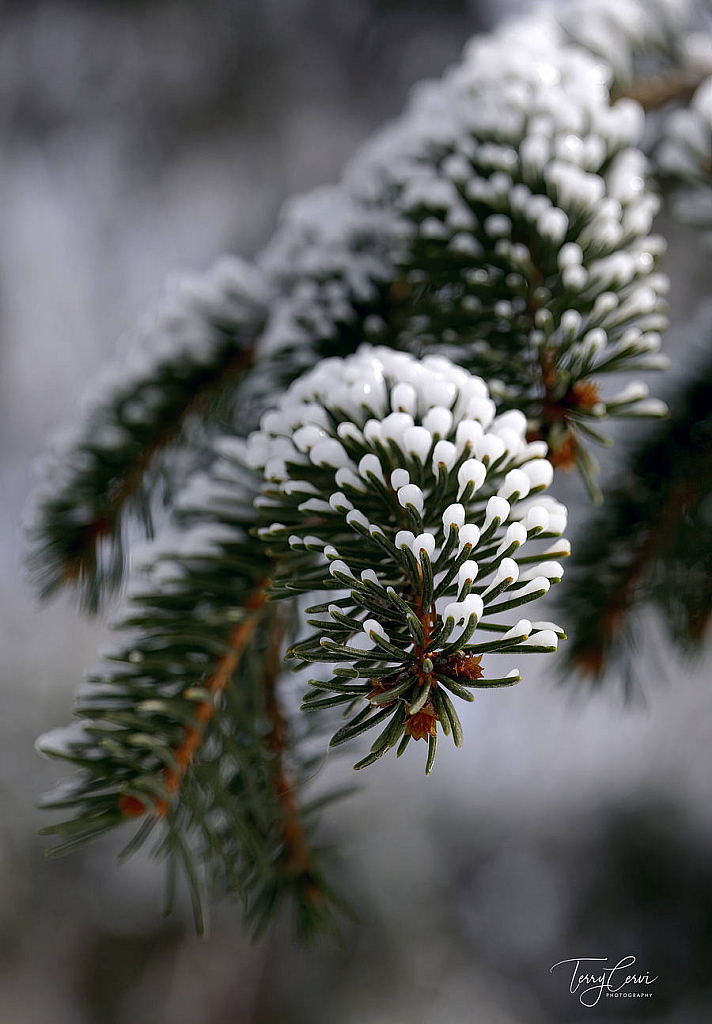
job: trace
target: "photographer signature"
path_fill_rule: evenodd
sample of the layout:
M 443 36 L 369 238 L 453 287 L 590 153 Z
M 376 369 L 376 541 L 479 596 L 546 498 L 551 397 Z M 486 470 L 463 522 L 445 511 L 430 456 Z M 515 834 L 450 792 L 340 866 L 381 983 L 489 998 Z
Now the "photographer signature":
M 632 989 L 652 985 L 658 977 L 650 977 L 649 972 L 639 973 L 623 973 L 636 964 L 636 958 L 633 954 L 622 957 L 614 966 L 606 967 L 609 957 L 585 957 L 560 960 L 549 969 L 551 974 L 556 968 L 571 964 L 570 993 L 579 995 L 579 1000 L 582 1005 L 591 1007 L 597 1005 L 603 995 L 610 996 L 644 997 L 653 994 L 645 991 L 632 991 Z

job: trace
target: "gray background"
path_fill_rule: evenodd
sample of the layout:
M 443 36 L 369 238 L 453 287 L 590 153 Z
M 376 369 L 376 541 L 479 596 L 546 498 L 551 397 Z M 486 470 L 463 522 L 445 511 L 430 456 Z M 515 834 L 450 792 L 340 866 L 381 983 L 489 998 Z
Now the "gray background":
M 418 757 L 385 761 L 369 771 L 361 793 L 331 811 L 326 835 L 342 848 L 341 883 L 362 914 L 338 946 L 296 951 L 285 929 L 254 948 L 240 930 L 238 908 L 221 908 L 208 942 L 194 940 L 185 908 L 165 922 L 160 915 L 160 869 L 139 859 L 116 869 L 114 839 L 69 860 L 45 863 L 33 800 L 57 775 L 31 748 L 35 734 L 69 718 L 73 689 L 106 636 L 101 623 L 85 624 L 67 600 L 39 610 L 20 570 L 20 516 L 48 430 L 72 419 L 89 379 L 160 291 L 165 276 L 177 268 L 201 269 L 224 250 L 251 256 L 270 237 L 281 202 L 292 193 L 336 178 L 343 162 L 371 129 L 398 112 L 413 81 L 442 72 L 474 30 L 491 25 L 517 4 L 402 0 L 241 0 L 52 3 L 46 0 L 0 6 L 0 680 L 0 1022 L 226 1024 L 234 1022 L 509 1024 L 639 1019 L 698 1024 L 711 1012 L 712 894 L 710 799 L 712 712 L 709 656 L 694 667 L 677 662 L 654 621 L 645 621 L 637 664 L 646 699 L 626 707 L 616 685 L 591 696 L 572 679 L 557 687 L 546 659 L 533 659 L 519 688 L 483 694 L 463 712 L 467 746 L 440 750 L 436 775 L 425 781 Z M 652 998 L 630 1006 L 609 1000 L 587 1011 L 567 991 L 567 977 L 548 968 L 565 957 L 626 955 L 659 976 Z M 683 367 L 696 335 L 686 322 L 706 290 L 710 267 L 691 238 L 674 230 L 667 268 L 675 281 L 670 349 Z M 571 503 L 574 522 L 586 516 L 577 482 L 565 479 L 558 489 Z M 348 775 L 340 761 L 331 776 Z

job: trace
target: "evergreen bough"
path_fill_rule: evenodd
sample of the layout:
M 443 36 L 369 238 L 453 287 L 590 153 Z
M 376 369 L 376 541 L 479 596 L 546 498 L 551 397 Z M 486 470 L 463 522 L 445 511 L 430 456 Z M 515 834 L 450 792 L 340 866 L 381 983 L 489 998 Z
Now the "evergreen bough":
M 519 670 L 497 667 L 499 656 L 554 652 L 565 631 L 554 623 L 517 617 L 561 579 L 566 509 L 543 492 L 558 469 L 577 467 L 593 500 L 601 501 L 591 444 L 610 445 L 600 425 L 608 417 L 662 417 L 666 407 L 639 382 L 609 389 L 607 374 L 662 369 L 667 280 L 659 267 L 666 243 L 650 229 L 673 166 L 707 175 L 709 140 L 699 126 L 709 88 L 675 122 L 659 115 L 684 104 L 711 69 L 710 48 L 680 3 L 618 1 L 570 4 L 559 18 L 547 9 L 471 42 L 461 63 L 415 92 L 406 114 L 367 145 L 348 168 L 342 183 L 288 204 L 276 237 L 254 264 L 224 259 L 203 277 L 176 281 L 165 303 L 90 395 L 81 423 L 56 443 L 29 524 L 30 562 L 43 596 L 71 586 L 91 612 L 126 576 L 126 544 L 137 519 L 158 535 L 130 571 L 122 607 L 112 621 L 121 638 L 77 693 L 75 725 L 43 736 L 38 747 L 78 769 L 42 801 L 66 819 L 47 828 L 61 853 L 131 820 L 139 823 L 127 854 L 153 835 L 156 855 L 184 868 L 201 929 L 209 891 L 239 893 L 248 920 L 259 930 L 286 896 L 292 899 L 303 935 L 325 926 L 339 900 L 324 878 L 315 845 L 313 813 L 335 793 L 307 801 L 304 791 L 331 746 L 370 734 L 357 769 L 423 738 L 429 775 L 440 733 L 464 741 L 457 704 L 475 699 L 477 689 L 518 683 Z M 693 154 L 675 163 L 659 138 L 673 131 Z M 589 562 L 605 563 L 602 531 Z M 574 635 L 574 654 L 587 627 L 585 609 Z M 652 171 L 644 149 L 658 153 Z

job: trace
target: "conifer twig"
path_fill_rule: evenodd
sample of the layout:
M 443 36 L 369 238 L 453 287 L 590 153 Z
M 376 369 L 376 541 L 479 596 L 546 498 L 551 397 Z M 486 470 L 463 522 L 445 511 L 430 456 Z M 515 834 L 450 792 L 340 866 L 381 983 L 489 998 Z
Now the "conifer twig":
M 278 614 L 275 620 L 263 676 L 265 707 L 269 725 L 268 743 L 273 755 L 273 769 L 276 789 L 282 811 L 282 833 L 287 854 L 287 871 L 296 875 L 304 874 L 308 869 L 311 857 L 299 811 L 293 783 L 289 776 L 285 763 L 285 754 L 288 748 L 288 724 L 280 706 L 277 690 L 277 682 L 282 659 L 282 643 L 285 631 L 283 617 Z
M 263 581 L 255 589 L 243 606 L 248 615 L 232 631 L 228 640 L 229 652 L 220 658 L 213 673 L 205 683 L 205 688 L 212 696 L 213 700 L 198 702 L 195 712 L 196 725 L 186 728 L 181 744 L 174 750 L 175 767 L 164 769 L 165 788 L 169 794 L 174 794 L 179 790 L 182 779 L 188 771 L 202 740 L 207 722 L 215 713 L 215 699 L 229 684 L 259 620 L 259 613 L 266 600 L 268 581 Z M 140 816 L 148 810 L 136 797 L 126 795 L 120 798 L 119 806 L 126 817 Z M 169 807 L 167 800 L 158 800 L 152 809 L 157 817 L 163 817 L 168 813 Z
M 123 474 L 109 481 L 109 485 L 104 493 L 96 496 L 97 511 L 91 522 L 84 524 L 75 541 L 77 550 L 64 566 L 62 573 L 62 583 L 69 584 L 79 582 L 83 576 L 93 571 L 98 546 L 104 538 L 112 536 L 117 530 L 119 521 L 128 503 L 135 497 L 158 456 L 176 439 L 188 418 L 194 414 L 199 414 L 210 392 L 249 368 L 253 360 L 255 348 L 254 344 L 239 352 L 228 364 L 206 375 L 199 390 L 192 395 L 184 406 L 177 411 L 173 420 L 151 438 L 136 452 L 133 460 L 125 466 Z
M 674 396 L 670 419 L 659 424 L 631 452 L 619 481 L 577 545 L 570 578 L 561 599 L 571 618 L 569 663 L 591 677 L 601 678 L 621 648 L 615 642 L 625 637 L 633 609 L 648 604 L 660 607 L 669 623 L 673 640 L 692 650 L 700 640 L 712 609 L 709 581 L 712 577 L 709 531 L 704 509 L 712 484 L 712 446 L 710 418 L 712 391 L 712 361 L 697 361 L 694 372 Z
M 239 260 L 223 259 L 199 279 L 184 281 L 99 385 L 79 424 L 57 448 L 45 465 L 45 482 L 39 493 L 28 530 L 32 544 L 28 560 L 37 577 L 41 596 L 48 597 L 69 583 L 78 589 L 84 609 L 95 612 L 104 593 L 116 587 L 123 577 L 123 522 L 129 511 L 144 522 L 147 534 L 151 532 L 151 471 L 157 467 L 159 455 L 180 438 L 191 415 L 208 420 L 207 399 L 225 393 L 228 382 L 236 385 L 253 364 L 257 342 L 266 318 L 266 288 L 258 271 Z
M 609 375 L 666 368 L 661 333 L 667 325 L 668 281 L 658 267 L 666 244 L 652 229 L 661 198 L 649 185 L 643 110 L 685 99 L 694 88 L 689 28 L 665 4 L 636 19 L 636 0 L 583 1 L 568 14 L 533 14 L 469 45 L 462 63 L 415 95 L 400 123 L 357 156 L 342 182 L 289 205 L 274 239 L 252 267 L 237 261 L 188 283 L 103 381 L 49 469 L 35 518 L 33 558 L 43 596 L 73 580 L 88 607 L 122 579 L 127 518 L 143 515 L 148 533 L 162 478 L 175 515 L 131 581 L 125 607 L 112 624 L 123 635 L 77 693 L 75 725 L 41 739 L 39 748 L 79 769 L 43 800 L 66 819 L 43 830 L 62 839 L 55 852 L 66 852 L 135 817 L 143 819 L 126 850 L 133 852 L 155 827 L 161 837 L 155 853 L 182 861 L 199 923 L 210 891 L 238 893 L 257 932 L 288 896 L 303 935 L 324 924 L 335 898 L 321 876 L 311 830 L 315 803 L 301 800 L 328 731 L 332 748 L 372 734 L 358 771 L 424 740 L 425 775 L 433 770 L 438 736 L 465 741 L 456 706 L 484 688 L 513 686 L 522 675 L 499 667 L 500 656 L 554 654 L 566 634 L 559 624 L 519 616 L 562 580 L 567 510 L 546 492 L 558 468 L 576 465 L 593 499 L 600 495 L 590 443 L 610 446 L 599 425 L 608 417 L 663 418 L 667 408 L 636 380 L 609 392 Z M 701 629 L 709 602 L 708 555 L 680 511 L 697 500 L 686 484 L 710 469 L 669 455 L 694 438 L 662 431 L 667 477 L 647 454 L 647 492 L 613 494 L 611 523 L 584 539 L 579 639 L 598 629 L 605 645 L 667 541 L 664 579 L 695 583 L 694 600 L 679 585 L 656 597 L 684 633 Z M 295 670 L 317 665 L 297 716 L 279 677 L 286 629 Z M 218 396 L 226 435 L 216 440 Z M 632 82 L 626 101 L 610 83 Z M 666 536 L 684 530 L 692 537 L 688 546 Z M 703 502 L 690 513 L 703 525 Z

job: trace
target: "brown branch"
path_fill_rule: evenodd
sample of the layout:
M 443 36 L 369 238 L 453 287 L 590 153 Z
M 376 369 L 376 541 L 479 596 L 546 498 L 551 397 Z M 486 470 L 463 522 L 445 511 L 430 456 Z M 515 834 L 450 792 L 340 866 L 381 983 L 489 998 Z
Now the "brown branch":
M 211 373 L 198 391 L 189 399 L 170 424 L 148 443 L 122 476 L 114 479 L 103 495 L 104 504 L 102 513 L 84 527 L 83 533 L 82 548 L 64 567 L 62 577 L 65 583 L 75 582 L 80 578 L 99 542 L 114 531 L 121 509 L 138 491 L 144 477 L 155 457 L 171 443 L 189 416 L 197 410 L 219 383 L 249 368 L 254 360 L 255 345 L 251 344 L 239 352 L 225 365 Z
M 182 741 L 173 753 L 177 767 L 163 770 L 166 791 L 170 794 L 176 793 L 203 739 L 207 723 L 215 712 L 214 698 L 228 686 L 259 620 L 259 613 L 266 600 L 266 592 L 269 581 L 262 581 L 254 590 L 243 606 L 248 615 L 231 631 L 229 639 L 229 652 L 218 660 L 215 670 L 205 683 L 205 688 L 210 691 L 213 700 L 198 703 L 196 709 L 196 725 L 186 728 Z M 149 808 L 135 796 L 123 795 L 119 800 L 119 808 L 126 817 L 142 816 Z M 152 809 L 156 816 L 163 817 L 169 812 L 168 800 L 157 800 Z
M 630 87 L 619 92 L 612 93 L 611 98 L 612 103 L 622 98 L 630 98 L 636 100 L 647 111 L 652 111 L 672 102 L 688 102 L 699 86 L 708 76 L 708 72 L 685 70 L 679 70 L 648 79 L 641 79 L 633 81 Z
M 634 601 L 635 590 L 653 559 L 663 551 L 665 538 L 671 535 L 680 521 L 684 518 L 690 505 L 699 495 L 699 478 L 709 471 L 709 466 L 712 461 L 712 452 L 704 451 L 697 463 L 698 469 L 689 473 L 674 486 L 663 503 L 617 586 L 615 595 L 599 621 L 600 640 L 583 649 L 576 659 L 581 669 L 591 675 L 599 675 L 602 671 L 607 651 L 614 635 L 621 627 L 622 621 Z
M 284 756 L 288 746 L 288 725 L 280 706 L 277 691 L 277 682 L 281 660 L 281 650 L 284 633 L 284 620 L 278 616 L 275 621 L 263 677 L 265 707 L 270 726 L 268 740 L 273 756 L 273 768 L 276 789 L 282 812 L 282 835 L 287 856 L 287 872 L 296 876 L 308 873 L 311 861 L 311 852 L 308 846 L 293 783 L 284 765 Z

